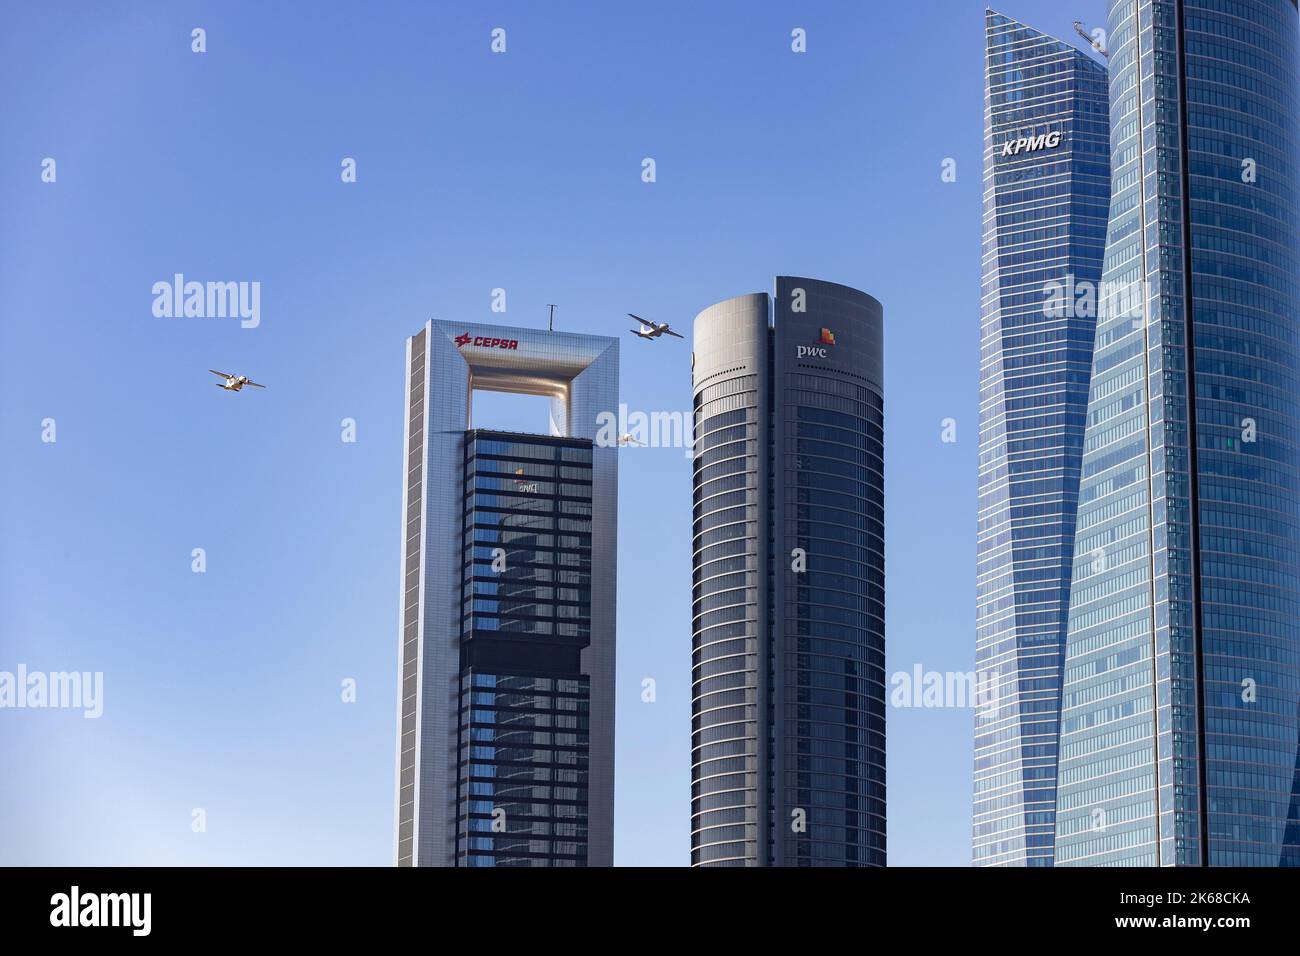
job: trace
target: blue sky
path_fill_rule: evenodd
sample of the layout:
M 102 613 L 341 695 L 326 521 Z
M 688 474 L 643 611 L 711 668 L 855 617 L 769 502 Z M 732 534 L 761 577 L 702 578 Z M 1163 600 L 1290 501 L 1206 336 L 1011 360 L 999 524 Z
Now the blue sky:
M 10 3 L 0 13 L 0 210 L 0 669 L 103 671 L 104 716 L 94 721 L 68 710 L 0 710 L 0 862 L 68 864 L 389 864 L 391 860 L 404 340 L 431 317 L 543 327 L 552 302 L 559 328 L 623 336 L 622 398 L 633 410 L 689 409 L 689 342 L 632 340 L 621 317 L 629 310 L 683 328 L 707 305 L 795 273 L 845 283 L 874 294 L 886 307 L 888 670 L 972 670 L 981 190 L 983 3 L 552 3 Z M 689 860 L 690 464 L 676 449 L 627 448 L 621 469 L 616 863 L 681 866 Z M 889 857 L 892 865 L 968 863 L 971 762 L 969 710 L 889 710 Z M 261 282 L 261 325 L 242 329 L 237 318 L 155 318 L 151 286 L 179 272 L 194 280 Z M 1105 4 L 1015 0 L 998 10 L 1067 39 L 1074 16 L 1102 26 Z M 480 424 L 545 431 L 538 403 L 497 397 L 479 403 Z M 245 373 L 270 387 L 237 395 L 215 390 L 209 367 Z M 492 28 L 506 29 L 507 53 L 489 51 Z M 340 182 L 342 158 L 357 160 L 357 183 Z M 957 420 L 957 443 L 940 442 L 941 420 Z M 506 289 L 506 315 L 490 312 L 492 289 Z M 793 28 L 807 30 L 807 54 L 790 51 Z M 642 678 L 656 678 L 658 701 L 640 701 Z M 192 28 L 206 29 L 207 53 L 191 52 Z M 642 158 L 655 158 L 657 182 L 641 182 Z M 206 549 L 207 572 L 191 572 L 192 549 Z M 356 420 L 356 443 L 340 441 L 342 419 Z M 343 679 L 356 679 L 357 702 L 340 701 Z M 207 832 L 191 832 L 192 809 L 206 810 Z M 957 182 L 940 181 L 944 159 L 956 160 Z M 56 182 L 41 182 L 45 157 L 56 160 Z M 54 418 L 57 441 L 40 440 L 45 419 Z

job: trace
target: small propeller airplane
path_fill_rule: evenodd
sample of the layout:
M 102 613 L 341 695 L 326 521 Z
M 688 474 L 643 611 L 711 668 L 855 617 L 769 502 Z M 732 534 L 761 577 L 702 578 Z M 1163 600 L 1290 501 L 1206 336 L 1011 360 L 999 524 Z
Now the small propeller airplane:
M 261 388 L 265 388 L 265 386 L 254 382 L 244 375 L 235 375 L 210 369 L 209 371 L 225 379 L 223 383 L 213 383 L 218 387 L 222 388 L 226 390 L 238 392 L 246 385 Z
M 668 323 L 658 324 L 652 321 L 647 320 L 628 312 L 628 316 L 640 324 L 641 328 L 629 330 L 634 334 L 645 339 L 654 340 L 664 334 L 679 338 L 685 338 L 680 334 L 671 330 Z

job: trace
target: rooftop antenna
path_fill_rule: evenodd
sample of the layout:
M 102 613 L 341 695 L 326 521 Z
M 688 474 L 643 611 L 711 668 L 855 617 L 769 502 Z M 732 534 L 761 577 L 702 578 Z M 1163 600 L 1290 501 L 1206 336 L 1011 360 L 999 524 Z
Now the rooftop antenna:
M 1074 21 L 1073 26 L 1075 31 L 1092 46 L 1095 51 L 1104 57 L 1108 59 L 1109 53 L 1098 39 L 1086 32 L 1083 21 Z
M 548 331 L 553 331 L 554 312 L 557 305 L 552 304 L 548 304 L 549 314 L 548 327 Z

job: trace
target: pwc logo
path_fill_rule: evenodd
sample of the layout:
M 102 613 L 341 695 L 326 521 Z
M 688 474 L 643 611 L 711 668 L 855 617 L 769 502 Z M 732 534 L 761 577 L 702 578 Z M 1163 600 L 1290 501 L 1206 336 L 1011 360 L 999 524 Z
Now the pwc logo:
M 817 344 L 808 346 L 797 346 L 796 358 L 810 357 L 828 359 L 828 350 L 826 346 L 832 346 L 836 344 L 834 334 L 830 329 L 822 327 L 820 331 L 820 335 Z
M 468 333 L 463 333 L 454 338 L 457 348 L 463 348 L 466 344 L 487 348 L 497 348 L 511 350 L 518 350 L 518 340 L 479 336 L 472 336 Z

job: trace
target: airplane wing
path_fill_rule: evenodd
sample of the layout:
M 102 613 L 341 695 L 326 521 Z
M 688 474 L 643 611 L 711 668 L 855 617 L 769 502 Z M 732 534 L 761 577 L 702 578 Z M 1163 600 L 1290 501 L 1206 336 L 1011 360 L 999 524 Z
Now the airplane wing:
M 636 321 L 642 324 L 647 324 L 645 320 L 638 316 L 632 313 L 627 313 L 628 316 L 632 318 Z
M 250 386 L 261 388 L 265 388 L 266 386 L 250 381 L 245 382 L 244 384 Z
M 229 374 L 215 370 L 209 369 L 209 371 L 224 378 L 229 378 L 233 377 Z
M 663 334 L 668 334 L 672 336 L 680 338 L 684 338 L 684 336 L 667 328 L 661 330 Z

